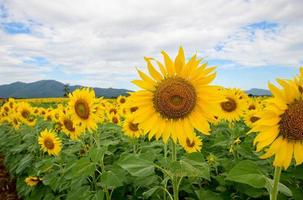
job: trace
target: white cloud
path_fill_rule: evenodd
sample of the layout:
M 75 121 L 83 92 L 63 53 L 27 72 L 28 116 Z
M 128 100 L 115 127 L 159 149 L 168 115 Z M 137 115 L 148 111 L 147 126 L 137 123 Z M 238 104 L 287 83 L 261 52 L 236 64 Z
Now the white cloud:
M 231 60 L 240 67 L 258 67 L 268 65 L 279 65 L 294 67 L 302 63 L 303 57 L 303 14 L 301 10 L 303 4 L 301 0 L 290 0 L 244 1 L 240 0 L 224 1 L 176 0 L 172 1 L 152 0 L 121 0 L 111 1 L 89 0 L 54 0 L 50 1 L 32 0 L 23 1 L 11 0 L 5 0 L 3 4 L 8 9 L 8 18 L 1 20 L 7 22 L 21 22 L 30 26 L 31 34 L 21 34 L 11 35 L 0 30 L 0 69 L 2 73 L 0 83 L 5 83 L 19 80 L 26 81 L 47 78 L 49 72 L 58 68 L 65 73 L 66 78 L 57 78 L 63 81 L 103 87 L 131 87 L 124 84 L 136 76 L 135 66 L 144 68 L 145 64 L 143 60 L 143 56 L 153 56 L 160 59 L 160 50 L 166 50 L 174 56 L 178 47 L 183 44 L 187 55 L 198 52 L 200 56 L 207 56 L 207 59 L 218 59 Z M 279 24 L 278 30 L 274 32 L 263 30 L 256 30 L 254 40 L 249 40 L 250 32 L 242 27 L 261 21 L 267 21 Z M 35 56 L 43 56 L 50 62 L 42 68 L 34 65 L 25 65 L 22 61 Z M 217 52 L 214 48 L 219 43 L 225 44 L 222 51 Z M 82 75 L 83 79 L 76 81 L 69 78 L 75 75 Z M 19 71 L 22 67 L 26 72 L 26 76 Z M 121 84 L 114 82 L 119 80 Z

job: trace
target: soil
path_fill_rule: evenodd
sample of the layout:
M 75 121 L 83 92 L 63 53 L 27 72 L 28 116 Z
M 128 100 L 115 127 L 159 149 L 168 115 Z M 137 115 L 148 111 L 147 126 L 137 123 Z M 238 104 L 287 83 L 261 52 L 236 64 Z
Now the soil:
M 4 158 L 0 155 L 0 199 L 3 200 L 20 200 L 17 195 L 15 182 L 14 181 L 10 179 L 8 172 L 7 172 L 3 163 Z

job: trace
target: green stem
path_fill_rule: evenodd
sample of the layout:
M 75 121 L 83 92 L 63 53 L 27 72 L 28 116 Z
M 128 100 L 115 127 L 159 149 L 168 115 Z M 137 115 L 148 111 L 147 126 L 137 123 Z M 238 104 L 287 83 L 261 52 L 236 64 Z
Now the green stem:
M 136 139 L 134 138 L 132 139 L 133 147 L 133 152 L 135 155 L 137 151 L 136 146 Z
M 106 170 L 105 171 L 104 160 L 104 153 L 101 157 L 100 165 L 101 169 L 101 173 L 105 172 Z M 102 133 L 98 132 L 97 133 L 96 132 L 97 136 L 95 140 L 97 148 L 99 149 L 100 147 L 100 134 Z M 106 196 L 106 200 L 110 200 L 111 198 L 110 193 L 109 195 L 109 191 L 106 185 L 104 188 L 104 189 Z
M 167 200 L 167 191 L 170 196 L 171 196 L 167 190 L 166 188 L 167 186 L 167 182 L 164 186 L 163 196 L 163 200 Z M 165 142 L 164 147 L 163 151 L 164 149 L 164 158 L 166 163 L 167 161 L 167 145 Z M 166 178 L 166 174 L 164 174 L 164 180 Z M 171 198 L 172 200 L 172 197 Z
M 179 199 L 178 184 L 177 176 L 175 175 L 174 174 L 172 179 L 173 189 L 173 194 L 174 200 L 178 200 Z M 172 161 L 177 161 L 177 158 L 176 145 L 173 140 L 172 143 Z
M 280 178 L 282 168 L 280 167 L 275 167 L 274 178 L 274 182 L 270 197 L 270 200 L 277 200 L 278 192 L 278 186 Z

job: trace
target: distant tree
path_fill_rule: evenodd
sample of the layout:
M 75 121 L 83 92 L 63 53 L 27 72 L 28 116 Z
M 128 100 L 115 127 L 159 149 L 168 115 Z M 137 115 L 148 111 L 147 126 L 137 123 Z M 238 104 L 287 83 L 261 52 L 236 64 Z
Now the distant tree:
M 68 97 L 68 95 L 70 92 L 70 85 L 68 84 L 64 84 L 64 97 Z

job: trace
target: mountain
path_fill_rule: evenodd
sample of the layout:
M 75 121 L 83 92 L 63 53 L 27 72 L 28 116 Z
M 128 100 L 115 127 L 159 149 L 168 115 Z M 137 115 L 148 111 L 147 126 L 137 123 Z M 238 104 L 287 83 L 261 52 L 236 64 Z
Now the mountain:
M 252 88 L 252 89 L 245 91 L 247 94 L 255 96 L 270 96 L 272 95 L 270 91 L 265 89 Z
M 63 97 L 64 95 L 64 87 L 65 87 L 63 83 L 53 80 L 40 80 L 42 81 L 38 81 L 30 83 L 16 82 L 9 84 L 4 85 L 0 85 L 0 98 L 7 98 L 11 97 L 18 98 L 38 98 L 59 97 Z M 100 97 L 102 96 L 107 98 L 116 97 L 120 95 L 127 95 L 128 92 L 132 92 L 129 90 L 124 89 L 106 88 L 94 88 L 96 95 L 96 96 Z M 82 87 L 84 86 L 75 85 L 77 86 L 70 86 L 70 91 L 73 91 L 78 88 Z

